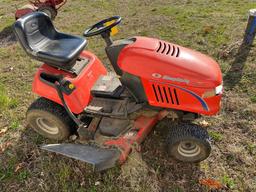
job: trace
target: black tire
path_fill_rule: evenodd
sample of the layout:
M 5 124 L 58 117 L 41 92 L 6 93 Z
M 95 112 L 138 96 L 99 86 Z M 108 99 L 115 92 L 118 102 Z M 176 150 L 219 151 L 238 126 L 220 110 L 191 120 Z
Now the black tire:
M 67 139 L 75 130 L 75 125 L 73 121 L 68 115 L 64 108 L 60 105 L 54 102 L 44 98 L 39 98 L 33 102 L 29 108 L 26 115 L 27 117 L 27 121 L 28 125 L 41 135 L 47 138 L 60 141 L 63 140 Z
M 209 141 L 209 137 L 208 133 L 206 129 L 200 127 L 199 125 L 187 123 L 180 123 L 171 127 L 167 140 L 167 147 L 169 155 L 173 157 L 175 159 L 179 161 L 191 163 L 196 163 L 205 160 L 210 154 L 211 150 L 211 146 Z
M 39 6 L 38 11 L 46 13 L 50 18 L 52 20 L 54 20 L 57 15 L 57 10 L 50 6 L 41 6 L 43 7 L 40 7 Z

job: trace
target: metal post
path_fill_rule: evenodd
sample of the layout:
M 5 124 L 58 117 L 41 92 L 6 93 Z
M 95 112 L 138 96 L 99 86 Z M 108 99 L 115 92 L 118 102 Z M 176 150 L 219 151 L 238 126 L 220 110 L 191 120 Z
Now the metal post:
M 252 9 L 249 11 L 249 15 L 247 27 L 246 29 L 244 43 L 247 45 L 252 45 L 254 38 L 256 34 L 256 9 Z

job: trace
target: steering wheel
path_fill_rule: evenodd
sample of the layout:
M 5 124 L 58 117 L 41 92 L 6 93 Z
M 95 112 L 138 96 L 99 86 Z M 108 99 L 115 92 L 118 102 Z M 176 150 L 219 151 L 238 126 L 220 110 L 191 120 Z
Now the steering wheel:
M 86 37 L 89 37 L 101 34 L 108 31 L 111 32 L 111 28 L 115 27 L 117 25 L 121 22 L 122 18 L 119 16 L 114 16 L 112 17 L 111 17 L 107 19 L 105 19 L 97 23 L 85 30 L 84 34 L 82 34 Z M 110 25 L 106 25 L 107 23 L 111 23 Z

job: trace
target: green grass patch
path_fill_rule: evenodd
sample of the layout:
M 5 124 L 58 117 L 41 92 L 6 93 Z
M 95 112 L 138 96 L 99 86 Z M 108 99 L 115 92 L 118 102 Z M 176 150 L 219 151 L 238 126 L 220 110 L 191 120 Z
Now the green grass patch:
M 17 177 L 18 180 L 21 181 L 25 181 L 29 176 L 30 175 L 28 171 L 27 170 L 24 170 L 20 171 Z
M 61 168 L 58 174 L 57 173 L 59 181 L 59 182 L 62 188 L 62 191 L 68 191 L 70 187 L 70 184 L 69 179 L 71 175 L 72 171 L 70 167 L 64 164 L 63 163 L 63 167 L 62 165 Z
M 256 103 L 256 95 L 255 95 L 251 97 L 251 101 L 254 103 Z
M 216 141 L 221 141 L 223 139 L 223 135 L 217 132 L 213 131 L 209 131 L 209 133 L 210 137 L 214 139 Z
M 0 108 L 1 110 L 14 108 L 17 107 L 18 103 L 18 100 L 13 98 L 11 98 L 8 96 L 4 87 L 1 83 L 0 85 Z
M 11 129 L 13 130 L 17 130 L 19 128 L 20 124 L 20 122 L 19 121 L 14 119 L 11 123 L 10 126 Z
M 256 153 L 256 144 L 251 143 L 247 143 L 246 148 L 251 155 L 255 155 Z
M 8 164 L 6 165 L 1 165 L 0 168 L 0 183 L 6 180 L 8 180 L 13 179 L 15 175 L 14 171 L 15 169 L 15 165 L 16 165 L 18 161 L 16 157 L 14 156 L 12 157 L 10 157 L 9 161 L 8 159 Z
M 233 189 L 235 187 L 235 183 L 234 180 L 227 175 L 224 175 L 222 178 L 222 183 L 226 185 L 228 188 Z

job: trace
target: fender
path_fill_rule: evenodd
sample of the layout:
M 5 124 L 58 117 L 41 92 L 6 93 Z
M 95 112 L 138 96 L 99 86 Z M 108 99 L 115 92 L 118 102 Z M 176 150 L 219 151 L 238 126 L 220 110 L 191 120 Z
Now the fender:
M 42 80 L 41 75 L 42 73 L 46 73 L 58 75 L 63 75 L 65 79 L 71 82 L 75 87 L 75 89 L 70 95 L 64 94 L 64 98 L 71 111 L 76 114 L 80 114 L 88 104 L 91 101 L 92 97 L 90 90 L 101 75 L 107 74 L 107 70 L 97 57 L 93 54 L 87 51 L 83 51 L 79 57 L 85 57 L 89 59 L 89 63 L 85 67 L 80 73 L 79 75 L 75 76 L 75 75 L 52 67 L 44 63 L 38 70 L 35 76 L 32 87 L 33 92 L 42 97 L 44 97 L 57 103 L 63 105 L 54 86 Z

